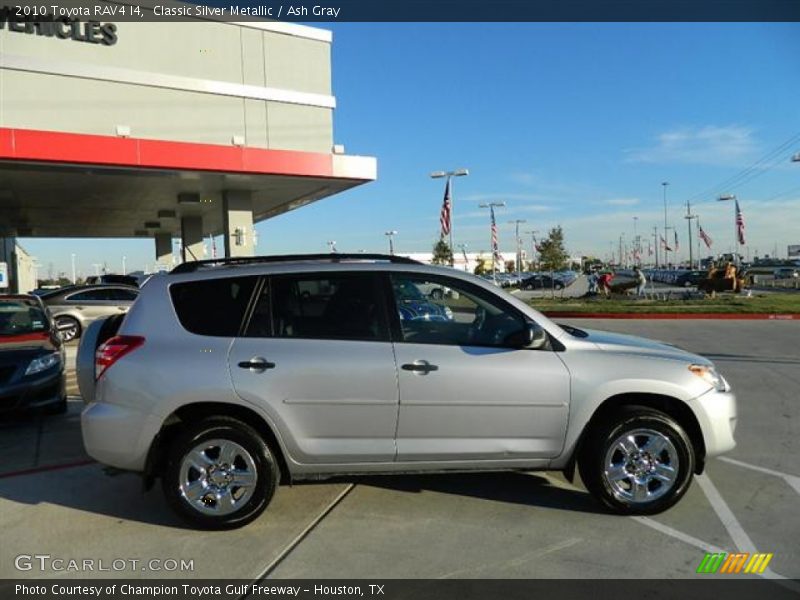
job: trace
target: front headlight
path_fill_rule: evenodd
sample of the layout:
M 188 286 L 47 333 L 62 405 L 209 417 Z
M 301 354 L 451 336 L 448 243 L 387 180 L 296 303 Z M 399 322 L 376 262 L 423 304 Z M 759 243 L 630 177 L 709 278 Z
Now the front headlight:
M 729 391 L 730 387 L 724 378 L 711 366 L 694 364 L 689 366 L 689 370 L 696 375 L 704 380 L 716 390 L 722 392 Z
M 30 362 L 25 372 L 26 376 L 38 373 L 54 367 L 60 365 L 61 361 L 61 357 L 59 351 L 36 358 Z

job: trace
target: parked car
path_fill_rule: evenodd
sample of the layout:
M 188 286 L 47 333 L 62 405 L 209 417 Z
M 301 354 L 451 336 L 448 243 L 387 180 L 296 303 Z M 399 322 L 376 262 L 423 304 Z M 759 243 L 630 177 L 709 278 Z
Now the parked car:
M 89 286 L 68 286 L 40 296 L 51 312 L 64 341 L 68 342 L 79 337 L 91 322 L 99 318 L 126 312 L 137 298 L 140 290 L 136 287 L 123 285 L 93 285 Z
M 693 270 L 689 271 L 682 271 L 678 272 L 673 283 L 678 286 L 688 287 L 695 286 L 702 281 L 706 280 L 709 274 L 705 271 L 699 270 Z
M 557 325 L 525 303 L 473 275 L 388 255 L 337 254 L 202 261 L 180 265 L 171 274 L 150 280 L 127 315 L 96 322 L 85 332 L 77 356 L 78 382 L 87 405 L 81 417 L 85 450 L 101 463 L 143 474 L 147 488 L 159 477 L 168 503 L 177 513 L 201 529 L 237 528 L 253 520 L 267 507 L 278 483 L 346 474 L 502 470 L 562 470 L 571 481 L 576 465 L 588 490 L 610 510 L 623 514 L 654 514 L 669 508 L 685 494 L 695 473 L 701 473 L 708 458 L 733 449 L 737 411 L 731 388 L 708 359 L 666 344 L 635 337 Z M 454 291 L 444 300 L 454 319 L 406 319 L 402 317 L 406 290 L 433 283 Z
M 795 279 L 800 277 L 800 273 L 797 269 L 790 267 L 781 268 L 775 269 L 774 274 L 774 279 Z
M 543 289 L 550 289 L 561 290 L 565 288 L 565 283 L 560 279 L 544 274 L 537 274 L 522 280 L 520 284 L 520 289 L 526 290 Z
M 139 286 L 139 279 L 136 277 L 131 275 L 109 274 L 104 274 L 102 275 L 92 276 L 86 277 L 85 283 L 88 285 L 109 284 L 119 284 L 137 287 Z
M 67 407 L 64 368 L 64 351 L 61 339 L 53 321 L 46 308 L 38 297 L 31 295 L 0 295 L 0 412 L 41 407 L 51 413 L 62 413 Z

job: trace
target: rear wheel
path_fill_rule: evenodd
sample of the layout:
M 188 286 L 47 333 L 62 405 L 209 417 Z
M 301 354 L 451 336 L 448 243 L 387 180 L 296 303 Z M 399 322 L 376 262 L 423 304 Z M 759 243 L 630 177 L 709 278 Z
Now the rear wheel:
M 623 408 L 591 431 L 583 446 L 579 462 L 581 476 L 588 490 L 607 507 L 620 514 L 653 514 L 663 511 L 677 503 L 689 488 L 694 470 L 695 459 L 693 447 L 687 435 L 677 422 L 664 413 L 644 407 L 630 406 Z
M 266 509 L 277 487 L 279 471 L 274 456 L 259 434 L 249 426 L 237 420 L 223 417 L 214 417 L 190 425 L 173 443 L 168 451 L 167 462 L 162 481 L 163 491 L 170 506 L 182 517 L 194 525 L 204 529 L 228 529 L 242 526 L 254 520 Z
M 72 317 L 66 316 L 60 316 L 55 319 L 57 328 L 61 335 L 63 341 L 68 342 L 79 337 L 81 332 L 81 327 L 78 321 Z

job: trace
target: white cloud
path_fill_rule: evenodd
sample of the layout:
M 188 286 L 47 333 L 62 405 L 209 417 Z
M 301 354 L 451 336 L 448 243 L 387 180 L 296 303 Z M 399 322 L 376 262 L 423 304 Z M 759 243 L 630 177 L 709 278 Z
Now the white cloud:
M 626 161 L 648 163 L 682 163 L 716 165 L 737 165 L 756 154 L 758 146 L 752 129 L 738 125 L 718 126 L 711 125 L 697 128 L 687 127 L 676 129 L 659 134 L 651 146 L 626 150 Z
M 634 206 L 639 204 L 640 200 L 637 198 L 615 198 L 606 200 L 600 202 L 603 204 L 609 206 Z

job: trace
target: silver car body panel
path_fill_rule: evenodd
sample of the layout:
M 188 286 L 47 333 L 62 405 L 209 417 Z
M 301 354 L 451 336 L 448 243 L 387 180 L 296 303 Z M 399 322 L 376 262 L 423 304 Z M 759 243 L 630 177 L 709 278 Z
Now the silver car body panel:
M 104 464 L 143 471 L 149 447 L 169 416 L 184 405 L 207 402 L 235 404 L 255 411 L 274 432 L 293 478 L 335 473 L 561 468 L 566 466 L 586 425 L 603 401 L 620 394 L 659 394 L 687 403 L 699 422 L 709 456 L 732 449 L 736 412 L 733 394 L 713 391 L 710 385 L 689 371 L 689 364 L 711 364 L 705 359 L 672 346 L 628 336 L 589 331 L 588 337 L 575 337 L 520 300 L 476 276 L 443 267 L 365 262 L 304 261 L 217 268 L 151 278 L 121 325 L 118 334 L 145 336 L 145 344 L 113 365 L 98 382 L 82 418 L 84 441 L 89 454 Z M 209 337 L 191 334 L 180 325 L 169 295 L 169 286 L 180 282 L 237 276 L 327 272 L 332 271 L 401 272 L 452 278 L 478 286 L 501 298 L 547 331 L 558 350 L 475 349 L 403 343 Z M 237 365 L 258 356 L 276 364 L 276 368 L 254 373 Z M 426 374 L 404 371 L 401 365 L 423 359 L 441 368 Z M 89 360 L 79 356 L 79 365 Z

